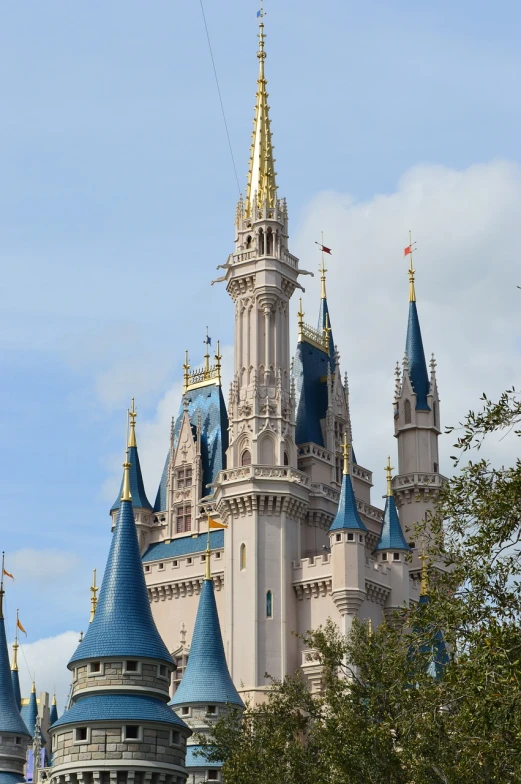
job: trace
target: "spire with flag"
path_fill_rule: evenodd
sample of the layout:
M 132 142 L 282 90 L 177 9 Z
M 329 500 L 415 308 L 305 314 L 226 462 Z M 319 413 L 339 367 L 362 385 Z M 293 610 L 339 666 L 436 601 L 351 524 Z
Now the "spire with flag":
M 416 243 L 412 241 L 412 233 L 409 232 L 409 244 L 404 250 L 404 255 L 409 257 L 409 310 L 406 343 L 406 353 L 409 377 L 416 396 L 416 409 L 430 411 L 427 399 L 430 389 L 430 385 L 417 309 L 415 287 L 415 271 L 413 267 L 413 254 L 416 249 Z

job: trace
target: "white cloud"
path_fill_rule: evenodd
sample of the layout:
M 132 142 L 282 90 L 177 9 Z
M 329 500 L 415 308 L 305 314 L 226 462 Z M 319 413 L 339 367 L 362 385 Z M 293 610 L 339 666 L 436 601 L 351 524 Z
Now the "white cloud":
M 64 576 L 72 571 L 76 571 L 80 561 L 79 557 L 72 552 L 49 549 L 22 548 L 9 555 L 9 568 L 13 573 L 17 581 L 26 582 L 48 583 L 50 573 L 55 580 Z
M 335 340 L 341 352 L 341 367 L 349 373 L 355 448 L 358 459 L 375 473 L 375 503 L 383 489 L 383 467 L 387 454 L 394 454 L 392 405 L 394 364 L 403 357 L 406 330 L 408 289 L 407 265 L 403 255 L 411 227 L 418 244 L 414 260 L 418 306 L 427 360 L 433 351 L 437 360 L 443 424 L 457 424 L 469 409 L 478 407 L 482 391 L 493 396 L 521 381 L 519 308 L 521 304 L 519 261 L 521 253 L 519 218 L 521 211 L 521 166 L 507 161 L 496 161 L 459 171 L 440 166 L 418 165 L 404 174 L 395 192 L 358 203 L 350 194 L 320 192 L 305 209 L 292 247 L 301 259 L 301 267 L 315 270 L 318 264 L 315 242 L 323 229 L 326 244 L 334 250 L 328 261 L 328 294 Z M 511 439 L 497 440 L 488 452 L 497 461 L 512 459 L 519 444 Z M 306 320 L 313 324 L 318 310 L 319 284 L 315 277 L 304 298 Z M 441 438 L 441 467 L 445 473 L 451 472 L 454 436 Z
M 31 690 L 33 678 L 35 679 L 37 691 L 56 689 L 59 714 L 63 711 L 70 687 L 71 679 L 71 673 L 67 668 L 67 663 L 78 645 L 79 637 L 79 632 L 73 631 L 66 631 L 54 637 L 44 638 L 29 644 L 23 644 L 23 634 L 20 640 L 20 650 L 18 660 L 22 696 L 28 696 Z

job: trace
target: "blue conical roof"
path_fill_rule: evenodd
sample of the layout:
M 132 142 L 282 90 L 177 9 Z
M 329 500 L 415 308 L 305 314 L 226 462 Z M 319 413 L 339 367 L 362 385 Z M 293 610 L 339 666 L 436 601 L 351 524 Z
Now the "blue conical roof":
M 13 689 L 6 636 L 4 619 L 1 612 L 1 604 L 2 598 L 0 595 L 0 732 L 11 733 L 26 736 L 31 736 L 23 720 L 18 707 Z
M 14 695 L 19 711 L 21 707 L 21 694 L 18 670 L 11 670 L 11 677 Z
M 130 490 L 132 502 L 134 508 L 143 508 L 152 511 L 152 506 L 148 500 L 146 494 L 140 464 L 137 446 L 130 446 L 128 452 L 128 460 L 130 463 L 129 477 L 130 481 Z M 123 479 L 122 481 L 119 494 L 110 511 L 114 511 L 120 508 L 121 498 L 123 486 Z
M 337 513 L 330 527 L 329 531 L 339 530 L 343 529 L 368 531 L 359 514 L 353 489 L 351 478 L 349 474 L 344 474 L 342 484 L 341 491 Z
M 205 703 L 230 703 L 245 707 L 231 679 L 225 657 L 212 580 L 206 579 L 203 583 L 200 596 L 198 609 L 188 661 L 184 675 L 170 705 Z
M 394 496 L 387 496 L 385 505 L 382 529 L 378 543 L 374 551 L 391 550 L 401 550 L 410 551 L 410 548 L 404 536 L 398 516 Z
M 126 500 L 121 502 L 95 615 L 83 639 L 68 664 L 85 659 L 113 656 L 124 656 L 150 658 L 172 663 L 171 657 L 155 625 L 150 607 L 140 554 L 134 518 L 132 503 Z
M 35 734 L 36 721 L 38 716 L 38 708 L 36 694 L 34 690 L 33 690 L 30 695 L 28 703 L 21 708 L 21 715 L 27 728 L 32 736 L 33 738 Z
M 329 352 L 328 350 L 331 366 L 331 372 L 333 372 L 335 367 L 335 344 L 332 330 L 331 317 L 328 308 L 327 298 L 322 296 L 320 303 L 318 325 L 318 329 L 323 335 L 327 324 L 330 330 L 329 333 Z
M 431 410 L 426 400 L 430 390 L 430 385 L 417 310 L 416 301 L 409 302 L 409 309 L 408 324 L 406 342 L 406 353 L 408 364 L 408 373 L 415 393 L 417 397 L 416 402 L 416 410 Z
M 57 706 L 55 700 L 53 700 L 53 702 L 51 706 L 49 719 L 51 725 L 56 721 L 58 720 L 58 713 Z

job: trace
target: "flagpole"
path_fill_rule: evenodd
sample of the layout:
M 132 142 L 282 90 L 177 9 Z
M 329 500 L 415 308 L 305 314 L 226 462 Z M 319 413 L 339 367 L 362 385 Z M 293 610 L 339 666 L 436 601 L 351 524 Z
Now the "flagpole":
M 18 637 L 19 612 L 19 610 L 17 607 L 16 614 L 15 640 L 13 646 L 13 661 L 12 670 L 17 672 L 18 668 L 17 655 L 19 646 Z
M 0 585 L 0 619 L 3 619 L 3 607 L 4 585 L 4 579 L 5 557 L 5 553 L 3 550 L 2 555 L 2 571 Z

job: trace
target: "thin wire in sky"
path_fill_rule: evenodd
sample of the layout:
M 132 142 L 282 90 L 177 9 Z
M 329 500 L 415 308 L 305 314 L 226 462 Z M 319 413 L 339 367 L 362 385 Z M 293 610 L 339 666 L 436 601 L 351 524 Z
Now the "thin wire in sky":
M 202 14 L 209 48 L 215 79 L 218 94 L 225 128 L 232 162 L 234 172 L 239 194 L 240 196 L 241 192 L 231 141 L 227 121 L 216 69 L 207 23 L 203 4 L 203 0 L 200 0 L 200 5 Z

